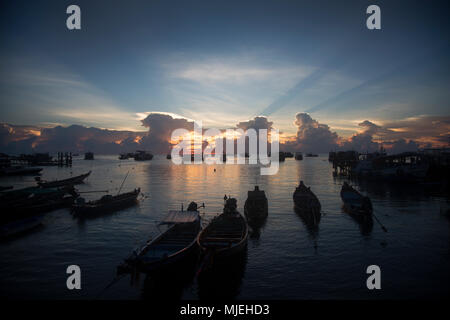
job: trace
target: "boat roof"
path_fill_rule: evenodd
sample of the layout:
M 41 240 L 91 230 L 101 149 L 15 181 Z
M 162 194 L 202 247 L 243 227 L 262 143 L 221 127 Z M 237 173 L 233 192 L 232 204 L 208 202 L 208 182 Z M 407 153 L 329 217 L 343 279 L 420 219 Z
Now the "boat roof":
M 198 219 L 199 215 L 199 211 L 178 211 L 170 210 L 167 216 L 162 220 L 161 224 L 183 223 L 188 223 L 193 222 Z

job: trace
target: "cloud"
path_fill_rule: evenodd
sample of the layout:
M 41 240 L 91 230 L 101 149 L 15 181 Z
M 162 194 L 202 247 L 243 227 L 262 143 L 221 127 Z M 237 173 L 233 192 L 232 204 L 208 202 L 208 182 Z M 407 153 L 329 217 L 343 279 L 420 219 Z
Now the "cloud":
M 155 153 L 168 153 L 172 146 L 170 142 L 172 133 L 175 129 L 185 129 L 193 132 L 194 126 L 193 121 L 181 117 L 175 118 L 171 115 L 166 113 L 159 113 L 153 112 L 148 114 L 148 115 L 145 119 L 141 120 L 143 126 L 149 128 L 148 133 L 144 136 L 140 142 L 140 147 L 151 151 Z
M 256 130 L 257 132 L 261 129 L 265 129 L 269 130 L 272 129 L 273 122 L 269 121 L 268 121 L 267 117 L 261 116 L 257 116 L 250 120 L 240 122 L 235 126 L 240 129 L 247 130 L 251 128 Z
M 331 131 L 328 125 L 319 123 L 317 120 L 312 119 L 310 115 L 306 113 L 296 113 L 294 124 L 297 126 L 297 134 L 294 140 L 286 142 L 283 149 L 294 149 L 295 151 L 312 152 L 320 153 L 334 150 L 338 145 L 339 138 L 336 132 Z
M 173 131 L 180 128 L 193 131 L 194 121 L 176 114 L 160 112 L 146 112 L 138 115 L 147 131 L 136 132 L 121 130 L 110 130 L 77 125 L 42 128 L 37 126 L 20 126 L 8 124 L 0 124 L 0 152 L 16 154 L 16 153 L 74 151 L 82 152 L 91 150 L 98 153 L 115 154 L 122 152 L 131 152 L 141 148 L 156 154 L 164 154 L 170 152 L 172 145 L 171 136 Z M 326 124 L 321 123 L 306 113 L 296 113 L 294 124 L 297 128 L 297 133 L 292 136 L 286 136 L 284 142 L 280 146 L 280 150 L 324 153 L 334 150 L 353 150 L 361 152 L 373 152 L 379 150 L 382 145 L 390 153 L 395 153 L 415 150 L 426 147 L 444 147 L 449 145 L 450 139 L 450 117 L 444 116 L 418 116 L 396 121 L 391 121 L 383 123 L 366 120 L 359 122 L 360 131 L 347 138 L 341 137 Z M 251 128 L 258 130 L 274 128 L 274 123 L 264 116 L 258 116 L 248 120 L 240 121 L 229 127 L 247 130 Z M 219 126 L 221 133 L 225 132 L 224 127 Z
M 2 79 L 9 79 L 4 84 L 6 93 L 2 97 L 2 102 L 6 109 L 4 117 L 12 119 L 12 122 L 29 122 L 40 123 L 47 121 L 62 123 L 67 125 L 78 123 L 89 126 L 113 128 L 120 130 L 127 128 L 138 129 L 137 117 L 135 113 L 128 112 L 104 91 L 91 84 L 79 75 L 53 63 L 41 67 L 22 65 L 7 66 L 0 74 Z
M 40 128 L 32 126 L 16 126 L 8 124 L 1 124 L 0 129 L 0 144 L 1 152 L 14 154 L 36 152 L 80 152 L 93 151 L 97 153 L 110 154 L 134 151 L 140 145 L 136 142 L 146 133 L 141 132 L 121 131 L 103 129 L 73 125 L 67 127 L 59 126 L 51 128 Z

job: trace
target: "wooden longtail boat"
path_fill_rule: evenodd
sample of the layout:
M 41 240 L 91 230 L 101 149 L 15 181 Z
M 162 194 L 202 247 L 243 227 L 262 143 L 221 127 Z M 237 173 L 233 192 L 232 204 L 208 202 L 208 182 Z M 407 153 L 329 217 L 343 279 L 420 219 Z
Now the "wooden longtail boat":
M 344 208 L 347 212 L 351 214 L 358 215 L 371 216 L 373 211 L 372 204 L 370 198 L 362 195 L 356 190 L 352 187 L 345 181 L 342 187 L 340 193 L 341 198 L 344 203 Z
M 215 259 L 229 257 L 240 252 L 246 248 L 248 236 L 248 227 L 245 219 L 237 210 L 237 200 L 233 198 L 226 199 L 225 207 L 222 214 L 214 218 L 209 224 L 199 235 L 197 241 L 202 253 L 206 256 L 206 261 L 208 260 L 208 256 Z
M 145 245 L 140 248 L 135 250 L 130 257 L 126 259 L 124 263 L 118 267 L 118 272 L 123 273 L 137 271 L 145 273 L 153 273 L 180 262 L 192 254 L 197 249 L 196 240 L 201 229 L 201 219 L 195 202 L 191 202 L 187 211 L 171 211 L 159 225 L 166 225 L 169 227 L 153 240 L 149 240 Z
M 87 172 L 87 173 L 77 176 L 66 179 L 61 180 L 49 181 L 44 181 L 38 180 L 37 183 L 40 187 L 45 188 L 51 188 L 67 186 L 79 184 L 83 183 L 84 179 L 86 179 L 91 173 L 91 171 Z
M 244 212 L 248 222 L 250 223 L 264 220 L 268 215 L 268 201 L 264 191 L 259 189 L 259 186 L 255 186 L 254 191 L 248 191 L 248 197 L 245 203 L 244 208 Z
M 140 193 L 140 188 L 133 190 L 133 191 L 116 195 L 106 195 L 98 200 L 91 201 L 85 202 L 83 198 L 78 198 L 76 203 L 72 207 L 73 213 L 76 215 L 86 217 L 104 213 L 116 211 L 137 204 L 137 198 Z
M 320 222 L 321 214 L 321 206 L 320 202 L 315 194 L 308 188 L 304 184 L 301 180 L 299 185 L 294 192 L 293 196 L 295 211 L 300 215 L 310 224 L 316 225 Z

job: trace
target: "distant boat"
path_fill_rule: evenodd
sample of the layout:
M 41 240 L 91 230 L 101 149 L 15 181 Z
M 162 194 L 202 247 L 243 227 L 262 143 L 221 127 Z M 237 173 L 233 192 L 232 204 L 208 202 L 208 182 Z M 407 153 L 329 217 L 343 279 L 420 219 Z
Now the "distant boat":
M 123 153 L 119 155 L 119 159 L 122 160 L 126 160 L 130 158 L 134 158 L 135 154 L 133 153 Z
M 44 169 L 42 168 L 35 167 L 17 166 L 13 166 L 15 167 L 10 167 L 4 168 L 0 170 L 0 175 L 6 175 L 10 176 L 15 175 L 31 175 L 38 174 Z
M 291 152 L 284 152 L 285 158 L 293 158 L 294 156 L 295 155 Z
M 209 224 L 199 235 L 197 242 L 204 256 L 204 260 L 206 263 L 218 259 L 231 257 L 243 251 L 247 247 L 248 231 L 248 227 L 245 219 L 237 210 L 237 201 L 233 198 L 227 198 L 224 209 L 222 214 L 214 218 Z
M 197 204 L 192 201 L 186 211 L 169 211 L 169 213 L 159 225 L 168 225 L 168 228 L 153 240 L 149 240 L 144 246 L 134 251 L 130 257 L 126 259 L 124 263 L 118 267 L 118 273 L 130 272 L 137 271 L 147 273 L 151 273 L 173 265 L 183 260 L 193 253 L 196 248 L 196 240 L 201 228 L 201 219 L 199 214 Z
M 153 155 L 150 153 L 148 153 L 145 151 L 138 150 L 135 154 L 134 157 L 135 161 L 148 161 L 153 159 Z
M 244 208 L 244 212 L 248 222 L 250 223 L 264 220 L 268 215 L 268 201 L 264 191 L 259 189 L 259 186 L 255 186 L 254 191 L 248 191 L 248 197 L 245 203 Z
M 295 154 L 295 160 L 303 160 L 303 156 L 302 153 L 299 152 Z
M 370 198 L 362 195 L 356 190 L 352 187 L 345 181 L 342 187 L 340 193 L 341 198 L 344 203 L 344 208 L 348 213 L 360 215 L 371 216 L 373 211 L 372 204 Z
M 315 194 L 308 188 L 304 184 L 301 180 L 299 185 L 296 189 L 293 195 L 294 204 L 295 210 L 298 214 L 302 215 L 307 221 L 316 226 L 320 221 L 321 215 L 321 205 L 319 200 Z
M 138 188 L 133 191 L 113 196 L 114 195 L 106 195 L 98 200 L 91 201 L 85 202 L 84 198 L 78 198 L 76 202 L 73 204 L 72 209 L 75 215 L 85 217 L 94 216 L 98 214 L 120 210 L 136 204 L 138 195 L 140 194 L 140 188 Z
M 306 157 L 318 157 L 318 155 L 316 154 L 308 153 L 307 152 Z
M 85 153 L 84 160 L 94 160 L 94 153 L 90 152 L 86 152 L 88 153 Z
M 79 184 L 83 183 L 84 179 L 86 179 L 91 173 L 91 171 L 87 172 L 87 173 L 77 176 L 66 179 L 61 180 L 49 181 L 43 181 L 39 179 L 37 179 L 37 183 L 40 187 L 45 188 L 53 188 L 67 186 Z

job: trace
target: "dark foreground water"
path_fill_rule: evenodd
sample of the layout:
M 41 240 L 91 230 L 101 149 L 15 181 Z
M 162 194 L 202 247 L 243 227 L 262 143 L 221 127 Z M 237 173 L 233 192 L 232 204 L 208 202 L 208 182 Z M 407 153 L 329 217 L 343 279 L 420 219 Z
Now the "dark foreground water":
M 240 299 L 373 299 L 437 298 L 449 296 L 450 244 L 450 222 L 439 210 L 447 200 L 428 187 L 418 186 L 390 186 L 377 183 L 358 185 L 359 189 L 371 197 L 377 215 L 388 229 L 388 233 L 383 232 L 375 221 L 373 227 L 361 225 L 341 210 L 340 188 L 343 180 L 333 178 L 332 169 L 325 156 L 297 161 L 290 159 L 280 165 L 279 174 L 272 176 L 259 176 L 259 167 L 244 165 L 174 165 L 164 158 L 156 158 L 150 162 L 120 161 L 114 156 L 99 156 L 93 161 L 75 160 L 72 168 L 45 167 L 42 175 L 44 179 L 63 178 L 93 170 L 85 185 L 78 186 L 81 191 L 108 189 L 115 193 L 129 170 L 123 192 L 139 186 L 146 197 L 135 207 L 95 219 L 82 221 L 73 218 L 67 209 L 57 210 L 47 215 L 42 226 L 27 234 L 0 243 L 0 291 L 2 297 L 36 299 L 143 299 L 165 291 L 185 299 L 196 299 L 211 296 L 218 292 Z M 269 200 L 269 216 L 258 236 L 255 232 L 249 242 L 247 251 L 234 269 L 225 270 L 213 279 L 192 279 L 190 271 L 180 269 L 172 278 L 146 279 L 142 276 L 132 284 L 128 275 L 106 290 L 101 291 L 115 276 L 116 266 L 137 246 L 158 233 L 157 222 L 171 209 L 179 209 L 182 202 L 185 206 L 191 201 L 206 204 L 206 218 L 222 210 L 224 193 L 238 198 L 238 208 L 242 212 L 247 193 L 257 183 L 265 191 Z M 293 210 L 292 193 L 301 178 L 313 190 L 321 201 L 323 214 L 318 230 L 311 230 Z M 66 288 L 66 267 L 73 264 L 80 265 L 82 274 L 82 289 L 70 291 Z M 366 267 L 372 264 L 380 265 L 382 289 L 371 291 L 366 288 Z M 13 184 L 17 187 L 34 184 L 33 177 L 1 178 L 1 185 Z M 88 194 L 85 198 L 96 198 L 101 194 Z M 180 280 L 184 270 L 187 275 Z

